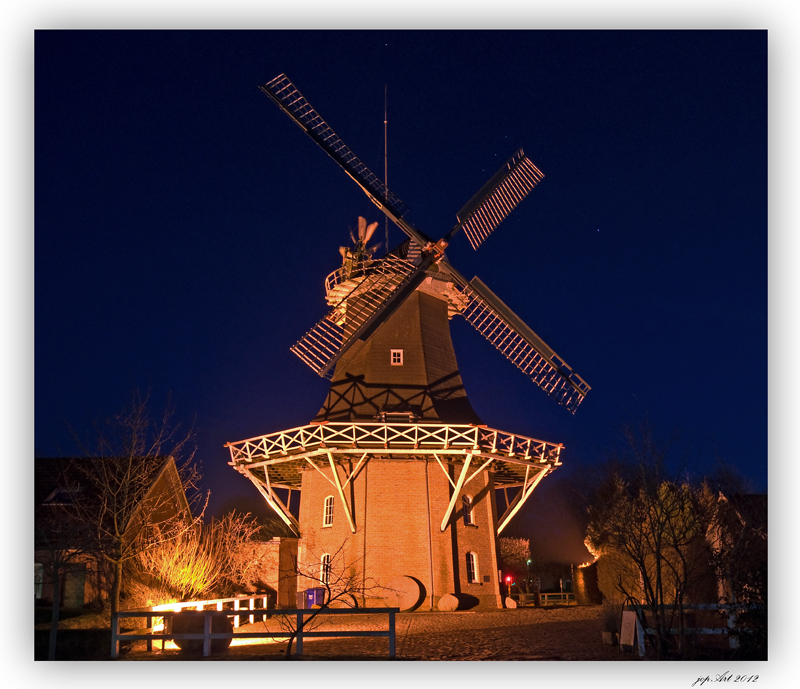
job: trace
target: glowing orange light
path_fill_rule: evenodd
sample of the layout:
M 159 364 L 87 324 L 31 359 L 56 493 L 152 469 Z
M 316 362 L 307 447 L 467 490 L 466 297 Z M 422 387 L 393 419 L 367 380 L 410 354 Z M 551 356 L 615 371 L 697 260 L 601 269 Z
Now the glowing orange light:
M 598 560 L 601 554 L 600 552 L 593 549 L 587 537 L 587 539 L 583 542 L 586 548 L 593 557 L 593 559 L 582 564 L 577 567 L 584 568 L 589 566 L 593 564 Z

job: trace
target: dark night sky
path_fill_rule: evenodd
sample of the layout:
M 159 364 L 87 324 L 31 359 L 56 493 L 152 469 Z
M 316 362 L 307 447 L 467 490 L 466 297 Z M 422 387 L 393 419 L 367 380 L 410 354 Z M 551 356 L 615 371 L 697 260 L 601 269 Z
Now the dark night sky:
M 283 71 L 368 167 L 382 174 L 384 86 L 389 88 L 389 185 L 412 209 L 407 219 L 436 239 L 452 227 L 456 212 L 520 146 L 546 177 L 477 253 L 459 235 L 447 254 L 468 279 L 477 274 L 593 387 L 574 417 L 553 402 L 460 319 L 452 323 L 454 342 L 467 392 L 477 412 L 489 426 L 565 444 L 562 478 L 592 466 L 619 437 L 620 424 L 649 417 L 664 437 L 678 429 L 694 475 L 709 471 L 717 454 L 740 469 L 760 490 L 767 486 L 767 32 L 81 32 L 38 31 L 35 42 L 35 453 L 44 456 L 72 452 L 66 421 L 81 431 L 89 419 L 108 416 L 125 402 L 132 387 L 151 388 L 156 410 L 170 391 L 181 422 L 196 416 L 198 451 L 215 510 L 233 495 L 256 495 L 250 483 L 229 468 L 225 443 L 305 424 L 320 409 L 327 385 L 288 350 L 325 312 L 323 278 L 340 265 L 339 251 L 359 215 L 378 221 L 379 213 L 350 179 L 256 88 Z M 404 237 L 391 227 L 392 246 Z

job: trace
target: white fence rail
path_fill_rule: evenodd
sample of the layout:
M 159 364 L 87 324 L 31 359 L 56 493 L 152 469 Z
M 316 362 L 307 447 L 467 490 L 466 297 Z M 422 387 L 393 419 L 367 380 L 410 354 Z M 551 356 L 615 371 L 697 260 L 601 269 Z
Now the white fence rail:
M 559 604 L 576 605 L 574 593 L 540 593 L 540 601 L 542 605 L 555 605 Z M 515 599 L 522 606 L 534 605 L 537 594 L 529 593 L 512 594 L 512 599 Z
M 251 624 L 256 617 L 264 620 L 274 617 L 293 618 L 296 648 L 295 655 L 303 655 L 303 638 L 342 637 L 387 637 L 389 642 L 389 657 L 395 657 L 395 616 L 400 608 L 275 609 L 266 607 L 267 596 L 253 596 L 210 601 L 169 604 L 152 608 L 122 611 L 113 614 L 111 622 L 111 658 L 118 659 L 120 642 L 143 640 L 147 642 L 147 650 L 152 651 L 153 641 L 160 641 L 163 649 L 166 640 L 203 640 L 203 656 L 211 655 L 211 641 L 217 639 L 259 639 L 288 638 L 294 631 L 290 628 L 275 632 L 264 631 L 254 632 L 212 632 L 212 618 L 221 614 L 234 618 L 234 628 L 239 628 L 240 617 L 247 617 Z M 343 630 L 305 631 L 303 627 L 303 617 L 310 615 L 362 615 L 366 614 L 388 614 L 388 631 Z M 175 633 L 167 632 L 166 618 L 179 614 L 203 617 L 203 633 Z M 119 630 L 121 618 L 146 618 L 147 628 L 123 632 Z M 228 602 L 237 607 L 228 610 L 221 607 Z M 263 607 L 254 607 L 255 601 L 263 601 Z M 241 602 L 248 602 L 247 607 L 241 608 Z M 293 624 L 287 620 L 287 626 Z

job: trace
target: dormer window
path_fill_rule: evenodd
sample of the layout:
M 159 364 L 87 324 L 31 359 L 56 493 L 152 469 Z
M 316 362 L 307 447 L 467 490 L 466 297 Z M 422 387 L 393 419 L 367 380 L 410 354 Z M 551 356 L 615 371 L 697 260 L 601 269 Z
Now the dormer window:
M 390 364 L 393 366 L 403 366 L 403 349 L 390 349 Z

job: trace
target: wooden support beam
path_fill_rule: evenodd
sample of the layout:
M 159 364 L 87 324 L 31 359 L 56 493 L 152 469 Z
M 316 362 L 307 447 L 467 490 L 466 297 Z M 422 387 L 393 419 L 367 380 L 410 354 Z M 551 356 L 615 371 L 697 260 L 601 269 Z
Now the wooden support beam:
M 439 458 L 437 453 L 433 453 L 433 455 L 452 487 L 455 488 L 455 485 L 447 470 L 448 469 L 444 466 Z
M 468 471 L 472 455 L 467 455 L 458 479 L 455 485 L 451 499 L 441 524 L 441 532 L 445 531 L 452 512 L 458 500 L 461 488 L 464 484 Z
M 350 481 L 355 479 L 364 464 L 366 459 L 369 455 L 369 452 L 365 452 L 342 486 L 343 488 L 347 486 L 350 482 Z
M 296 520 L 288 509 L 271 489 L 271 487 L 265 487 L 261 480 L 248 471 L 249 478 L 269 504 L 282 520 L 298 535 L 300 535 L 300 527 Z M 265 471 L 265 476 L 268 483 L 269 480 L 267 471 Z
M 352 533 L 356 534 L 356 528 L 347 502 L 344 493 L 340 480 L 339 480 L 337 468 L 331 453 L 328 453 L 328 457 L 334 481 L 339 495 Z
M 490 458 L 485 462 L 469 476 L 464 485 L 468 483 L 494 460 L 494 458 Z
M 523 505 L 540 481 L 549 471 L 550 467 L 546 466 L 528 483 L 528 476 L 529 468 L 526 473 L 526 480 L 520 492 L 501 518 L 497 530 L 497 535 L 499 535 L 508 523 Z
M 294 454 L 272 459 L 266 459 L 262 461 L 249 463 L 242 462 L 238 463 L 228 463 L 231 464 L 236 464 L 237 468 L 241 466 L 248 469 L 288 462 L 315 456 L 326 453 L 327 449 L 319 449 L 298 454 Z M 327 448 L 334 451 L 339 448 Z

